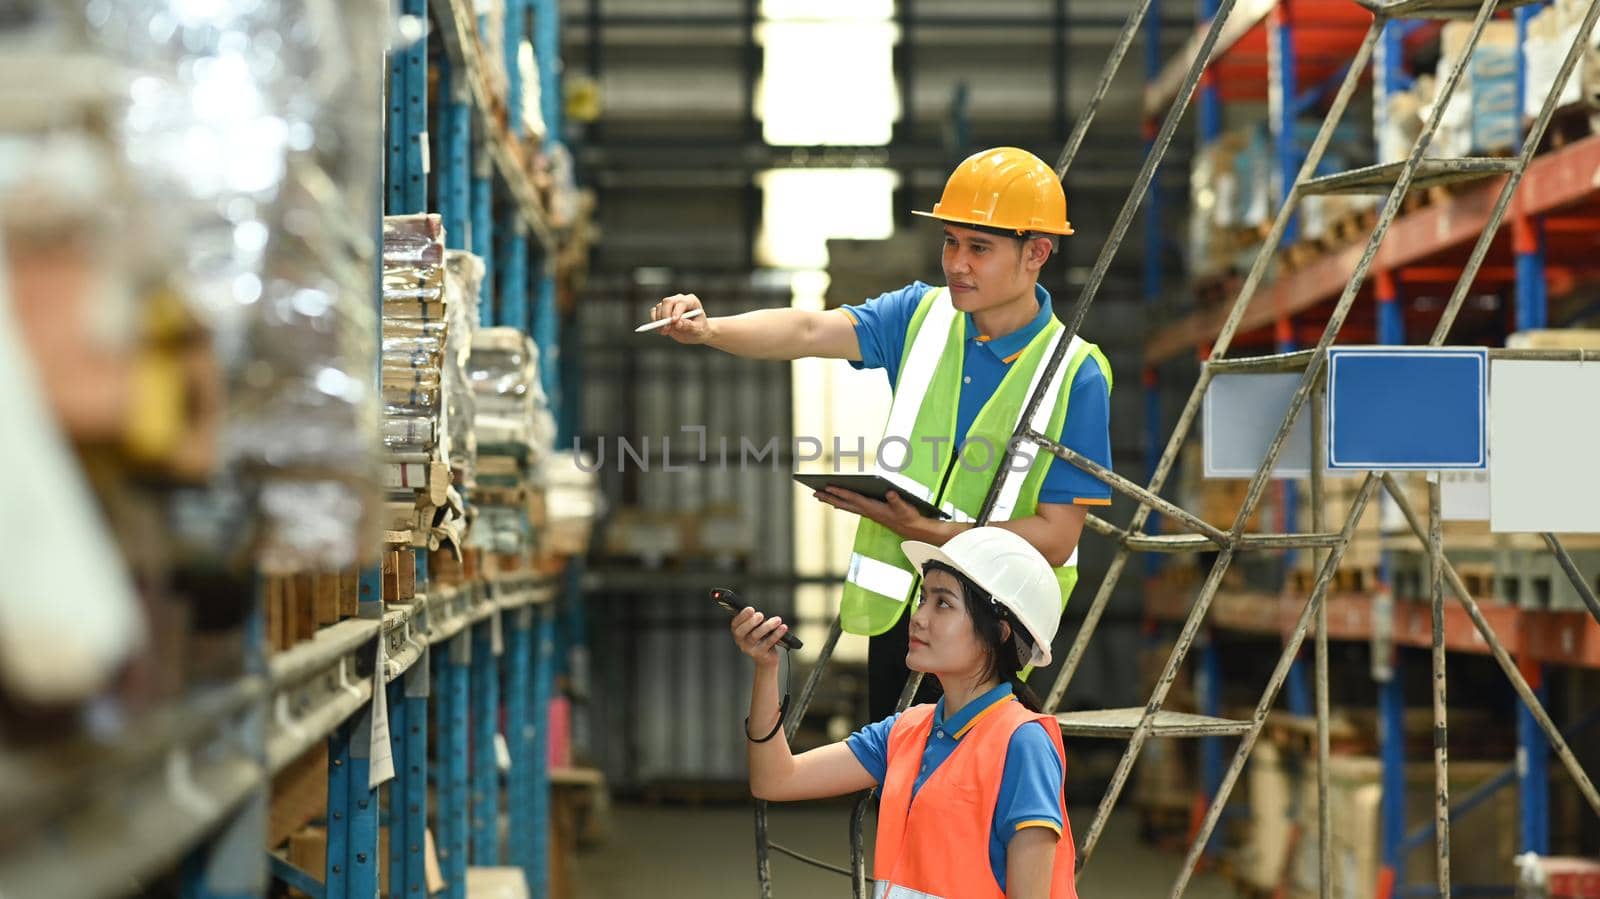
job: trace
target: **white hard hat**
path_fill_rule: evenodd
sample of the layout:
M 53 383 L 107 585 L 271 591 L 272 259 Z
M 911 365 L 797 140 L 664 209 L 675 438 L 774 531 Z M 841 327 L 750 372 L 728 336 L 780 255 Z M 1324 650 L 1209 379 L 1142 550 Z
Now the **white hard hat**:
M 941 547 L 918 541 L 902 542 L 902 551 L 919 571 L 930 561 L 940 562 L 958 571 L 991 595 L 995 601 L 1007 608 L 1030 636 L 1034 645 L 1030 666 L 1048 665 L 1051 660 L 1051 644 L 1057 631 L 1062 610 L 1060 588 L 1053 569 L 1039 551 L 1021 536 L 1002 528 L 985 526 L 968 529 L 953 537 Z

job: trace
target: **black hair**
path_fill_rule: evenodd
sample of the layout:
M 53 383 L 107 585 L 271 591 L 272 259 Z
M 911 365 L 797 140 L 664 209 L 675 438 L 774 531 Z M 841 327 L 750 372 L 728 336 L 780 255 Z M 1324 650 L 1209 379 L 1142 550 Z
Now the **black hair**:
M 960 222 L 947 222 L 955 227 L 977 231 L 983 233 L 1012 239 L 1017 241 L 1020 246 L 1025 246 L 1031 240 L 1041 238 L 1049 240 L 1051 247 L 1051 256 L 1056 255 L 1059 249 L 1059 236 L 1045 232 L 1029 231 Z
M 924 576 L 933 570 L 947 573 L 957 580 L 975 633 L 983 646 L 987 662 L 984 679 L 992 678 L 1010 684 L 1014 694 L 1029 711 L 1040 712 L 1043 705 L 1037 694 L 1018 676 L 1034 652 L 1032 637 L 1007 608 L 995 601 L 992 595 L 961 572 L 949 565 L 938 561 L 930 561 L 924 564 Z M 1004 638 L 1000 625 L 1003 620 L 1010 625 L 1010 640 Z

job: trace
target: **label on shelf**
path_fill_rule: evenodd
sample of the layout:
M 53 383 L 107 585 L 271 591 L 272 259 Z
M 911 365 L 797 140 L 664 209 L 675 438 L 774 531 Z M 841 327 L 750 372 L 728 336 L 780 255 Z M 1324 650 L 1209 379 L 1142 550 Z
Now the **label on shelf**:
M 387 687 L 382 676 L 385 666 L 385 640 L 379 638 L 376 643 L 372 698 L 369 758 L 370 762 L 368 789 L 373 790 L 395 777 L 386 701 Z

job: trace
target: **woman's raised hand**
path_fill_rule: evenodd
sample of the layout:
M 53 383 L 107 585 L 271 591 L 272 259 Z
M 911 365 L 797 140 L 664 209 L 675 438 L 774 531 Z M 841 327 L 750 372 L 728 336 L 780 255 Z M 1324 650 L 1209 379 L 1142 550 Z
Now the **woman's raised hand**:
M 731 622 L 730 629 L 740 650 L 761 666 L 776 666 L 778 662 L 778 651 L 775 645 L 790 628 L 778 617 L 766 617 L 754 608 L 746 608 L 739 612 Z

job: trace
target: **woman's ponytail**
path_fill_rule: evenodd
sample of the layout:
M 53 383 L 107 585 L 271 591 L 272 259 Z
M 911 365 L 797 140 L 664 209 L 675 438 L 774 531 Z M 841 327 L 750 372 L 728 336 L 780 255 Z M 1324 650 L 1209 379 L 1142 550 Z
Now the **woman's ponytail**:
M 1020 677 L 1020 672 L 1014 672 L 1006 679 L 1012 689 L 1013 693 L 1026 709 L 1032 712 L 1041 713 L 1043 704 L 1036 692 L 1025 682 Z

